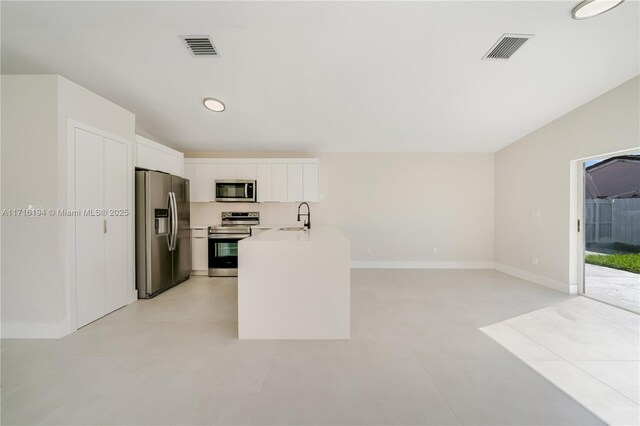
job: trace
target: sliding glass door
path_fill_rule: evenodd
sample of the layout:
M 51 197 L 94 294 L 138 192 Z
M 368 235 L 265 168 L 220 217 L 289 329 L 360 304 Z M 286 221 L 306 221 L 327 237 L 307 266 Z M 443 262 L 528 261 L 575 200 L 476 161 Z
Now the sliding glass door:
M 640 152 L 601 158 L 584 162 L 583 214 L 584 226 L 584 268 L 582 293 L 586 296 L 635 312 L 640 312 Z

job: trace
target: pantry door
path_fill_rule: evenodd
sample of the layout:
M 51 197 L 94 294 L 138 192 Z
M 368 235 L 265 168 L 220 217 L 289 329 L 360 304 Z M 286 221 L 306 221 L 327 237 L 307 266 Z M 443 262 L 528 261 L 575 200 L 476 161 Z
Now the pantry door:
M 97 214 L 88 214 L 104 207 L 104 148 L 103 137 L 81 129 L 75 128 L 75 192 L 76 208 L 80 213 L 76 219 L 75 245 L 76 257 L 76 288 L 77 328 L 81 327 L 105 315 L 104 281 L 105 274 L 104 218 Z

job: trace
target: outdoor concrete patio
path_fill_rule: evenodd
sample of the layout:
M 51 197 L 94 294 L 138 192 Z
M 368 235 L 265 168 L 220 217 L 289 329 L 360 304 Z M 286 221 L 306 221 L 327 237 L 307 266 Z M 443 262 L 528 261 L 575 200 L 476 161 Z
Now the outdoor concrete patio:
M 640 313 L 640 275 L 625 271 L 589 264 L 585 264 L 585 295 L 622 308 L 638 313 Z

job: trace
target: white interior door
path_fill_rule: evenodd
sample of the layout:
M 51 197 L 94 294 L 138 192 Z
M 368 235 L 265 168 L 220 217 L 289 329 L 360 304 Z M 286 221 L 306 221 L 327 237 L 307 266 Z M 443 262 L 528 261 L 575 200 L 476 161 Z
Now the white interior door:
M 103 217 L 99 215 L 81 214 L 76 218 L 75 248 L 76 252 L 76 292 L 77 326 L 81 327 L 105 315 L 104 279 L 105 275 L 105 250 L 103 232 Z M 104 158 L 104 145 L 102 137 L 80 129 L 75 129 L 75 184 L 76 210 L 91 209 L 92 211 L 103 208 L 104 200 L 104 174 L 103 170 Z
M 128 270 L 128 217 L 127 212 L 129 195 L 128 190 L 128 148 L 126 144 L 105 138 L 104 143 L 104 207 L 108 214 L 103 218 L 106 222 L 104 238 L 105 262 L 105 279 L 104 284 L 105 314 L 113 311 L 127 304 Z

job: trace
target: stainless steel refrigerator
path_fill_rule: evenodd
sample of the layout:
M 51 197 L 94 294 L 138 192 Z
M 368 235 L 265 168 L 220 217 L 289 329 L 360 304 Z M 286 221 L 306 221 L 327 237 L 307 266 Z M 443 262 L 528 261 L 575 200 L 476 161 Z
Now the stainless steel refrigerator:
M 189 190 L 189 180 L 161 172 L 139 170 L 135 172 L 136 207 L 136 283 L 139 298 L 150 298 L 167 289 L 189 278 L 191 270 L 191 238 L 189 224 L 190 207 Z

